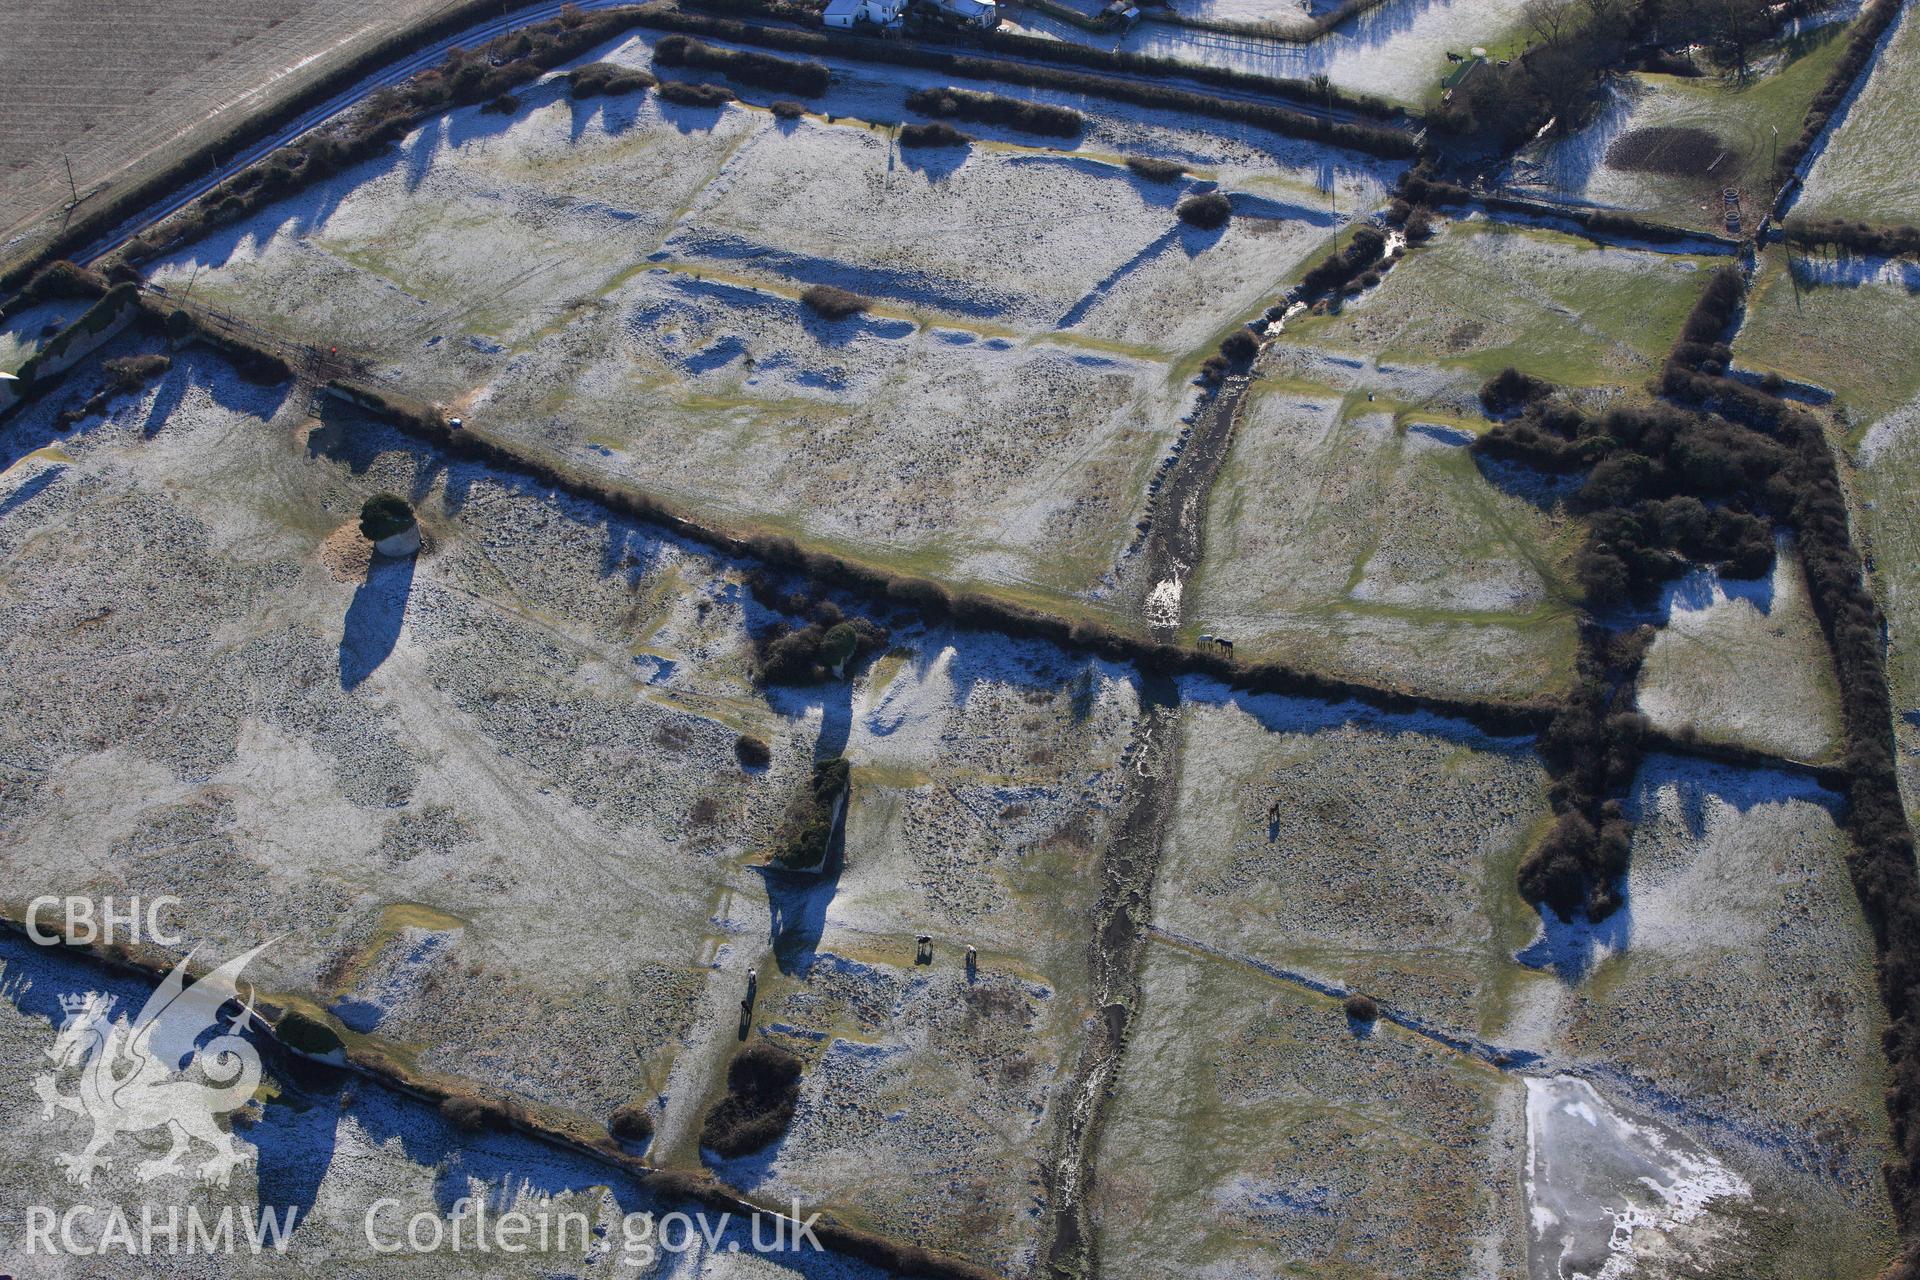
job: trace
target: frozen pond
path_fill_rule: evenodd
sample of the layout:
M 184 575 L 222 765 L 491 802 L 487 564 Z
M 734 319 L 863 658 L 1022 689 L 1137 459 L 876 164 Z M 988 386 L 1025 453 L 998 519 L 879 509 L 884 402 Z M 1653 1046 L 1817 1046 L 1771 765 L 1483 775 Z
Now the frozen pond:
M 1608 1280 L 1637 1274 L 1640 1262 L 1657 1260 L 1676 1270 L 1726 1227 L 1714 1214 L 1715 1201 L 1752 1199 L 1749 1184 L 1709 1154 L 1659 1122 L 1629 1116 L 1611 1106 L 1588 1082 L 1571 1076 L 1527 1079 L 1528 1200 L 1530 1212 L 1529 1271 L 1533 1280 Z

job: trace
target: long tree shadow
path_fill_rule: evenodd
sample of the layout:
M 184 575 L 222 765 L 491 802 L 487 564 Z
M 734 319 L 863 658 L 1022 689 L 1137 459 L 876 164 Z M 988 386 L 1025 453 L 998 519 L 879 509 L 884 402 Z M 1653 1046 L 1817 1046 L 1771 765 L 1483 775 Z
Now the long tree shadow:
M 399 637 L 414 575 L 414 557 L 391 560 L 376 557 L 369 569 L 367 578 L 358 588 L 346 614 L 338 650 L 341 688 L 352 691 L 376 670 L 391 653 Z
M 782 974 L 804 973 L 812 967 L 845 863 L 846 817 L 844 806 L 818 872 L 792 872 L 772 865 L 754 868 L 762 877 L 769 904 L 770 941 L 777 966 Z M 853 732 L 852 697 L 857 674 L 849 673 L 849 678 L 818 687 L 821 723 L 814 754 L 815 761 L 831 760 L 844 754 Z
M 777 967 L 782 974 L 807 974 L 817 959 L 829 907 L 835 897 L 845 861 L 845 826 L 844 813 L 829 843 L 825 861 L 819 872 L 791 872 L 771 865 L 753 868 L 762 878 L 769 905 L 771 945 Z

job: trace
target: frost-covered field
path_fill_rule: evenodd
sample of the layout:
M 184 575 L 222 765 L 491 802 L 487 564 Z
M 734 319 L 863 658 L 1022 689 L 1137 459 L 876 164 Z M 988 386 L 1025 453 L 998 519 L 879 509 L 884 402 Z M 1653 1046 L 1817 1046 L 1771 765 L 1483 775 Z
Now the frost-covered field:
M 1920 346 L 1920 268 L 1909 262 L 1874 259 L 1795 256 L 1791 277 L 1780 246 L 1774 247 L 1763 266 L 1734 349 L 1737 364 L 1760 372 L 1771 371 L 1824 388 L 1835 395 L 1836 445 L 1848 449 L 1853 465 L 1841 468 L 1854 512 L 1856 537 L 1870 558 L 1874 591 L 1888 621 L 1887 660 L 1902 751 L 1899 758 L 1910 812 L 1920 791 L 1920 599 L 1920 385 L 1920 366 L 1887 355 Z
M 1779 138 L 1796 137 L 1807 109 L 1846 45 L 1846 23 L 1833 22 L 1817 27 L 1780 49 L 1759 53 L 1745 82 L 1715 76 L 1683 77 L 1637 72 L 1611 78 L 1605 103 L 1594 120 L 1572 136 L 1545 140 L 1521 149 L 1503 176 L 1506 184 L 1587 204 L 1630 209 L 1678 226 L 1725 231 L 1723 190 L 1732 187 L 1741 193 L 1742 226 L 1749 234 L 1768 210 L 1774 194 L 1770 174 Z M 1663 127 L 1703 130 L 1718 140 L 1719 148 L 1712 157 L 1669 173 L 1627 168 L 1608 162 L 1608 149 L 1637 130 Z
M 756 691 L 747 680 L 748 630 L 773 620 L 741 587 L 739 568 L 598 512 L 430 455 L 374 423 L 298 394 L 243 384 L 216 358 L 186 352 L 156 385 L 61 438 L 48 425 L 60 395 L 24 411 L 1 432 L 0 577 L 7 784 L 4 866 L 16 915 L 34 893 L 177 895 L 204 946 L 230 949 L 284 934 L 250 972 L 270 991 L 416 1070 L 469 1079 L 597 1126 L 619 1104 L 637 1100 L 657 1117 L 654 1159 L 697 1166 L 699 1124 L 733 1043 L 749 968 L 761 973 L 753 1024 L 809 1061 L 808 1091 L 794 1130 L 763 1167 L 722 1170 L 743 1188 L 789 1197 L 1006 1268 L 1030 1265 L 1036 1226 L 1031 1189 L 1088 1008 L 1086 916 L 1138 701 L 1131 675 L 1041 646 L 908 626 L 858 679 L 810 690 Z M 754 865 L 810 759 L 845 752 L 855 768 L 843 866 L 824 880 L 771 874 Z M 363 497 L 386 488 L 417 502 L 429 548 L 417 561 L 372 561 L 353 524 Z M 770 770 L 743 770 L 732 747 L 743 731 L 772 744 Z M 937 935 L 936 968 L 913 965 L 915 935 Z
M 1189 620 L 1195 629 L 1231 637 L 1249 653 L 1425 690 L 1516 697 L 1558 690 L 1569 677 L 1574 633 L 1561 565 L 1577 533 L 1569 522 L 1495 486 L 1476 468 L 1464 445 L 1472 435 L 1451 422 L 1465 400 L 1442 401 L 1439 414 L 1424 413 L 1419 389 L 1368 380 L 1363 368 L 1355 376 L 1380 392 L 1261 384 L 1249 400 L 1207 510 L 1207 555 L 1192 593 Z
M 1913 103 L 1920 90 L 1920 28 L 1910 10 L 1901 12 L 1863 87 L 1855 95 L 1840 126 L 1828 136 L 1792 209 L 1797 216 L 1855 219 L 1895 224 L 1912 224 L 1920 207 L 1920 166 L 1916 166 L 1916 152 L 1920 150 L 1920 128 L 1915 122 Z
M 1142 1275 L 1393 1274 L 1415 1264 L 1423 1275 L 1798 1277 L 1871 1275 L 1891 1245 L 1878 1166 L 1887 1154 L 1871 939 L 1852 896 L 1833 796 L 1801 778 L 1651 758 L 1631 793 L 1637 826 L 1623 909 L 1599 925 L 1539 923 L 1514 890 L 1515 863 L 1546 812 L 1542 775 L 1530 751 L 1439 722 L 1244 697 L 1215 706 L 1198 686 L 1186 690 L 1178 797 L 1158 883 L 1141 1004 L 1102 1145 L 1097 1210 L 1103 1248 L 1137 1261 Z M 1385 1015 L 1371 1027 L 1348 1019 L 1341 997 L 1356 989 L 1376 998 Z
M 1438 98 L 1441 80 L 1452 67 L 1445 55 L 1498 45 L 1519 30 L 1524 0 L 1388 0 L 1308 44 L 1144 22 L 1117 40 L 1111 35 L 1091 33 L 1031 11 L 1011 8 L 1005 17 L 1022 31 L 1200 65 L 1231 68 L 1268 76 L 1305 80 L 1323 73 L 1339 88 L 1413 107 Z M 1212 5 L 1187 11 L 1240 21 L 1285 20 L 1287 0 L 1264 6 L 1256 0 L 1219 0 Z
M 1384 277 L 1382 286 L 1346 303 L 1336 314 L 1304 316 L 1288 325 L 1289 342 L 1332 349 L 1380 364 L 1436 364 L 1479 381 L 1510 365 L 1567 386 L 1605 386 L 1638 381 L 1657 364 L 1718 260 L 1710 257 L 1598 246 L 1579 237 L 1477 217 L 1448 223 L 1427 246 L 1416 247 Z
M 1474 1035 L 1497 1035 L 1507 1016 L 1505 978 L 1516 970 L 1510 955 L 1528 941 L 1530 917 L 1512 882 L 1521 854 L 1550 819 L 1544 773 L 1527 740 L 1492 739 L 1436 717 L 1392 717 L 1294 699 L 1232 695 L 1202 682 L 1188 682 L 1177 808 L 1155 897 L 1155 927 L 1240 963 L 1275 966 L 1321 983 L 1366 992 L 1388 1005 Z
M 829 737 L 841 723 L 856 782 L 847 822 L 845 865 L 830 885 L 787 889 L 769 881 L 777 920 L 795 921 L 805 940 L 761 986 L 755 1025 L 809 1063 L 794 1128 L 772 1152 L 722 1166 L 722 1172 L 759 1195 L 833 1204 L 865 1225 L 1026 1275 L 1032 1268 L 1042 1198 L 1033 1185 L 1064 1102 L 1062 1091 L 1089 1016 L 1087 923 L 1098 890 L 1097 853 L 1109 838 L 1120 764 L 1139 709 L 1134 686 L 1121 672 L 980 635 L 938 633 L 882 658 L 846 692 L 847 706 L 826 716 Z M 915 965 L 916 937 L 934 938 L 933 964 Z
M 1638 707 L 1661 729 L 1675 731 L 1690 727 L 1709 740 L 1734 742 L 1802 760 L 1823 761 L 1838 756 L 1843 744 L 1839 692 L 1824 634 L 1807 598 L 1805 580 L 1793 543 L 1783 536 L 1771 576 L 1752 582 L 1724 582 L 1709 570 L 1698 570 L 1665 590 L 1660 631 L 1643 664 L 1636 688 Z
M 1641 772 L 1630 807 L 1637 822 L 1623 908 L 1582 954 L 1570 946 L 1560 954 L 1594 964 L 1589 975 L 1554 1001 L 1552 1041 L 1557 1050 L 1600 1065 L 1596 1079 L 1658 1110 L 1751 1184 L 1764 1216 L 1748 1225 L 1775 1270 L 1741 1274 L 1863 1274 L 1889 1246 L 1880 1165 L 1887 1152 L 1878 1042 L 1884 1018 L 1874 983 L 1872 938 L 1855 902 L 1846 870 L 1846 839 L 1834 821 L 1838 797 L 1783 774 L 1737 771 L 1654 756 Z
M 1337 1001 L 1276 980 L 1242 964 L 1155 942 L 1149 944 L 1137 1021 L 1103 1133 L 1093 1205 L 1101 1256 L 1129 1259 L 1127 1274 L 1147 1279 L 1265 1275 L 1457 1277 L 1524 1273 L 1520 1163 L 1523 1124 L 1520 1088 L 1492 1067 L 1384 1023 L 1366 1035 L 1356 1034 Z
M 19 1277 L 79 1274 L 71 1258 L 53 1258 L 23 1230 L 29 1205 L 70 1220 L 72 1237 L 84 1248 L 103 1239 L 116 1206 L 130 1219 L 132 1248 L 141 1245 L 142 1202 L 153 1202 L 162 1229 L 170 1206 L 178 1215 L 177 1250 L 157 1231 L 150 1253 L 111 1243 L 85 1268 L 88 1275 L 281 1277 L 296 1267 L 344 1277 L 545 1277 L 592 1267 L 631 1276 L 808 1277 L 814 1280 L 869 1280 L 882 1272 L 832 1255 L 795 1250 L 764 1258 L 752 1255 L 752 1230 L 736 1218 L 710 1242 L 693 1231 L 690 1248 L 674 1253 L 662 1247 L 661 1229 L 629 1215 L 688 1213 L 696 1207 L 656 1198 L 600 1163 L 516 1135 L 463 1133 L 422 1103 L 398 1097 L 350 1076 L 267 1055 L 261 1097 L 236 1114 L 232 1133 L 251 1160 L 225 1187 L 196 1185 L 192 1168 L 208 1151 L 197 1147 L 180 1176 L 142 1183 L 136 1159 L 119 1159 L 86 1187 L 71 1186 L 54 1157 L 80 1149 L 91 1130 L 84 1117 L 46 1114 L 33 1085 L 63 1017 L 60 998 L 93 991 L 114 997 L 117 1013 L 137 1014 L 150 991 L 11 936 L 0 941 L 0 1116 L 8 1174 L 10 1228 L 0 1243 L 0 1264 Z M 192 1246 L 188 1215 L 197 1213 L 211 1235 L 230 1209 L 238 1248 L 215 1256 Z M 246 1235 L 264 1213 L 283 1227 L 284 1256 L 268 1244 L 256 1255 Z M 498 1223 L 515 1211 L 527 1217 L 528 1234 L 504 1238 L 519 1251 L 501 1249 Z M 482 1222 L 492 1247 L 484 1259 L 475 1252 Z
M 288 934 L 260 963 L 260 981 L 336 1012 L 427 1070 L 466 1075 L 591 1117 L 656 1088 L 701 1006 L 718 937 L 712 916 L 749 877 L 736 870 L 776 817 L 758 797 L 806 768 L 806 728 L 749 696 L 740 590 L 717 564 L 465 467 L 448 468 L 365 422 L 311 416 L 304 398 L 239 382 L 218 359 L 189 355 L 145 395 L 118 400 L 113 416 L 19 460 L 7 474 L 4 524 L 6 754 L 13 771 L 5 856 L 10 878 L 39 892 L 178 894 L 207 940 L 224 945 Z M 354 522 L 362 498 L 384 487 L 418 501 L 433 550 L 417 562 L 368 562 Z M 777 745 L 772 779 L 756 781 L 733 763 L 732 740 L 748 729 Z M 7 424 L 7 457 L 46 437 L 47 401 Z
M 1058 596 L 1088 590 L 1112 564 L 1144 505 L 1146 480 L 1191 405 L 1191 369 L 1224 332 L 1264 307 L 1339 225 L 1321 188 L 1331 180 L 1342 210 L 1375 206 L 1396 167 L 1247 129 L 1094 104 L 1085 136 L 1059 146 L 995 127 L 970 149 L 900 150 L 887 123 L 902 119 L 910 75 L 845 67 L 814 115 L 784 124 L 759 107 L 681 108 L 647 95 L 569 103 L 557 79 L 529 91 L 512 117 L 460 110 L 417 131 L 393 153 L 172 256 L 154 278 L 317 345 L 338 346 L 495 433 L 573 468 L 682 500 L 711 518 L 769 526 L 902 567 Z M 1239 213 L 1223 231 L 1200 232 L 1174 218 L 1178 198 L 1219 183 Z M 813 284 L 840 285 L 875 300 L 865 317 L 826 322 L 797 300 Z M 1196 176 L 1177 184 L 1146 183 L 1123 167 L 1135 153 L 1179 160 Z M 647 65 L 649 42 L 634 37 L 610 52 L 617 61 Z

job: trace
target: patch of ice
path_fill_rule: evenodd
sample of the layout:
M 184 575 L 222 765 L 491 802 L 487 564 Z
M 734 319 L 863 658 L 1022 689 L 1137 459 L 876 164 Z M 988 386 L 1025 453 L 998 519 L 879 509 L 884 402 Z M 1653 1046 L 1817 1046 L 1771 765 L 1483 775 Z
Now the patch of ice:
M 1156 627 L 1175 627 L 1179 624 L 1182 592 L 1182 581 L 1177 575 L 1155 585 L 1148 594 L 1145 609 L 1149 624 Z
M 1527 1079 L 1527 1192 L 1532 1230 L 1528 1246 L 1533 1280 L 1615 1280 L 1633 1274 L 1640 1259 L 1657 1256 L 1685 1272 L 1685 1261 L 1707 1250 L 1734 1225 L 1714 1215 L 1719 1202 L 1751 1200 L 1752 1188 L 1742 1177 L 1683 1135 L 1654 1120 L 1631 1116 L 1610 1104 L 1585 1080 L 1564 1076 Z

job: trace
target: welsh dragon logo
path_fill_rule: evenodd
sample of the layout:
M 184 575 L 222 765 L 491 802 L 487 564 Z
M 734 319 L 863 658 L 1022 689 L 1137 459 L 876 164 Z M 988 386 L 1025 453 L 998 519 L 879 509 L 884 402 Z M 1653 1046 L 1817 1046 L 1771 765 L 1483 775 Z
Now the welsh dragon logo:
M 164 1156 L 141 1162 L 136 1171 L 140 1182 L 187 1171 L 180 1164 L 197 1140 L 214 1152 L 197 1170 L 200 1181 L 226 1186 L 234 1169 L 250 1162 L 254 1153 L 216 1125 L 215 1118 L 250 1100 L 262 1075 L 259 1053 L 241 1034 L 255 1018 L 251 990 L 238 1011 L 227 1018 L 225 1031 L 200 1044 L 202 1035 L 218 1028 L 222 1006 L 238 999 L 238 978 L 245 965 L 270 943 L 242 954 L 188 986 L 185 970 L 191 954 L 173 968 L 130 1024 L 125 1016 L 109 1021 L 113 999 L 96 993 L 61 998 L 68 1015 L 47 1054 L 55 1068 L 36 1077 L 35 1088 L 49 1119 L 58 1109 L 88 1117 L 94 1125 L 92 1137 L 80 1152 L 55 1157 L 71 1182 L 87 1186 L 96 1170 L 112 1166 L 105 1151 L 119 1135 L 166 1129 L 172 1145 Z M 59 1084 L 77 1072 L 77 1093 L 60 1093 Z

